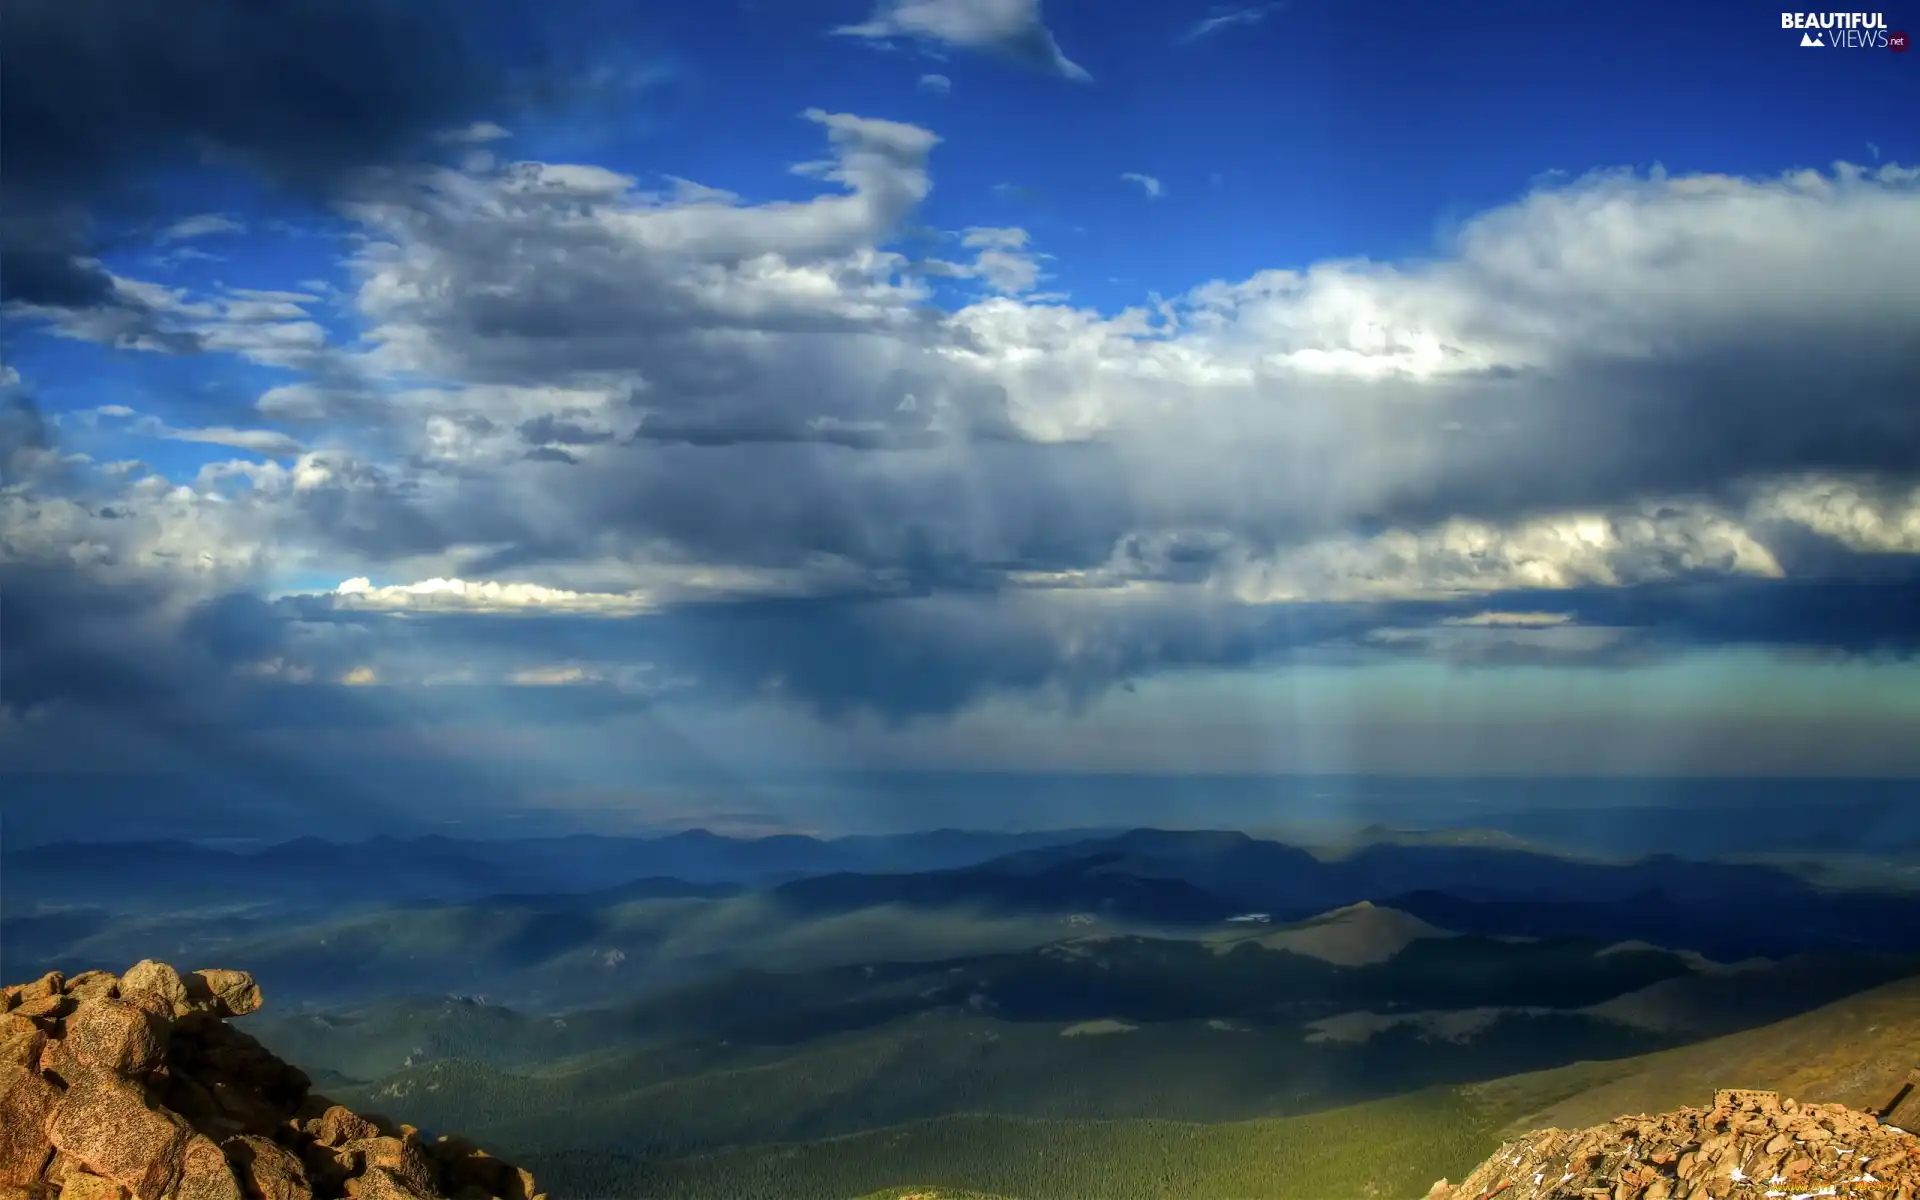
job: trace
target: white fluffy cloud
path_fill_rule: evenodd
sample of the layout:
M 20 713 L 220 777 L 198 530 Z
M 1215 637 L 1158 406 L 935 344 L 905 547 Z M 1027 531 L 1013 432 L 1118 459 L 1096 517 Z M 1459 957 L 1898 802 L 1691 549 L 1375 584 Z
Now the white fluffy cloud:
M 841 35 L 877 40 L 902 39 L 989 53 L 1077 81 L 1091 81 L 1087 71 L 1066 57 L 1042 17 L 1040 0 L 883 0 L 868 21 L 834 30 Z
M 0 563 L 184 578 L 181 595 L 204 597 L 326 571 L 349 586 L 294 598 L 316 620 L 375 620 L 401 613 L 638 618 L 717 600 L 860 598 L 873 621 L 894 598 L 1020 596 L 993 619 L 1024 622 L 1065 661 L 1071 621 L 1138 602 L 1151 621 L 1105 629 L 1107 661 L 1144 662 L 1152 645 L 1239 646 L 1199 630 L 1228 612 L 1329 604 L 1460 603 L 1446 646 L 1494 637 L 1601 652 L 1533 609 L 1502 607 L 1501 594 L 1633 589 L 1699 580 L 1795 581 L 1807 540 L 1856 556 L 1920 554 L 1919 438 L 1910 411 L 1920 305 L 1907 265 L 1920 256 L 1920 176 L 1895 166 L 1755 179 L 1610 173 L 1551 182 L 1470 222 L 1430 261 L 1333 262 L 1201 284 L 1168 301 L 1112 313 L 1037 293 L 1046 259 L 1024 229 L 973 226 L 944 239 L 961 253 L 916 259 L 898 246 L 930 190 L 934 133 L 901 123 L 812 111 L 829 156 L 796 169 L 822 186 L 814 199 L 761 204 L 677 178 L 663 189 L 587 164 L 522 163 L 389 174 L 355 194 L 354 304 L 369 351 L 341 351 L 312 317 L 313 291 L 192 293 L 124 279 L 117 284 L 202 349 L 297 373 L 259 396 L 260 424 L 311 422 L 298 433 L 225 425 L 188 430 L 99 409 L 137 429 L 285 458 L 211 465 L 190 482 L 78 463 L 22 440 L 0 499 Z M 887 27 L 982 46 L 980 30 L 1037 6 L 900 5 L 882 10 Z M 409 675 L 385 660 L 301 659 L 275 646 L 256 659 L 331 680 L 363 665 L 383 679 Z M 945 312 L 931 303 L 930 275 L 961 279 L 994 294 Z M 68 321 L 67 334 L 130 345 L 123 332 Z

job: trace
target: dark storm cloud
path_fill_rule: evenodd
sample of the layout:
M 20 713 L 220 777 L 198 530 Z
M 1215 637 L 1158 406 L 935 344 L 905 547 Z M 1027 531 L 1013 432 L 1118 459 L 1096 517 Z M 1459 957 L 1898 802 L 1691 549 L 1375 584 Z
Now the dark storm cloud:
M 1920 461 L 1920 337 L 1906 336 L 1913 313 L 1862 314 L 1857 323 L 1822 315 L 1816 336 L 1784 326 L 1748 329 L 1743 343 L 1666 354 L 1657 360 L 1576 358 L 1547 375 L 1525 373 L 1446 390 L 1448 403 L 1436 419 L 1409 412 L 1404 418 L 1435 451 L 1431 472 L 1389 481 L 1378 506 L 1399 521 L 1420 523 L 1462 513 L 1508 520 L 1557 510 L 1615 504 L 1623 497 L 1706 494 L 1730 501 L 1742 498 L 1744 484 L 1757 476 L 1804 471 L 1873 472 L 1896 479 L 1909 478 Z
M 1585 589 L 1569 594 L 1519 594 L 1499 598 L 1502 606 L 1540 605 L 1574 614 L 1582 623 L 1644 629 L 1673 648 L 1745 645 L 1857 655 L 1911 656 L 1920 651 L 1920 565 L 1910 558 L 1882 562 L 1879 578 L 1828 580 L 1713 580 L 1623 589 Z
M 635 432 L 630 440 L 710 447 L 751 444 L 815 443 L 861 450 L 931 448 L 943 439 L 926 430 L 855 427 L 812 426 L 771 414 L 754 414 L 734 419 L 648 417 Z
M 1248 605 L 1222 601 L 1199 606 L 1187 597 L 1126 601 L 1098 593 L 930 589 L 911 597 L 754 602 L 692 607 L 618 620 L 535 614 L 514 617 L 417 610 L 404 621 L 333 608 L 327 597 L 291 597 L 274 606 L 287 620 L 363 623 L 373 647 L 393 638 L 428 659 L 496 653 L 507 663 L 644 661 L 660 674 L 690 681 L 683 698 L 730 701 L 775 693 L 834 718 L 864 712 L 901 720 L 947 716 L 994 694 L 1040 693 L 1075 705 L 1136 679 L 1171 670 L 1411 656 L 1458 666 L 1634 667 L 1702 648 L 1744 647 L 1866 656 L 1910 656 L 1920 649 L 1920 568 L 1908 563 L 1890 578 L 1850 581 L 1718 580 L 1620 588 L 1524 590 L 1443 600 Z M 655 698 L 613 688 L 541 688 L 541 711 L 581 714 L 646 706 Z M 490 695 L 528 696 L 524 687 Z
M 228 594 L 199 604 L 176 629 L 153 616 L 177 599 L 162 579 L 112 584 L 69 570 L 35 569 L 0 562 L 0 718 L 20 723 L 0 734 L 13 742 L 7 768 L 25 775 L 0 774 L 0 790 L 59 798 L 59 808 L 39 815 L 6 811 L 8 836 L 26 836 L 39 826 L 58 829 L 61 836 L 127 827 L 127 805 L 137 808 L 148 836 L 179 836 L 212 806 L 226 805 L 228 829 L 293 829 L 363 836 L 405 827 L 431 817 L 416 801 L 424 786 L 472 802 L 501 794 L 504 783 L 445 753 L 425 753 L 397 766 L 375 754 L 341 757 L 254 736 L 280 728 L 408 731 L 377 699 L 340 686 L 291 684 L 236 676 L 236 668 L 270 653 L 311 651 L 294 626 L 247 593 Z M 106 774 L 35 776 L 36 765 L 72 770 L 77 763 Z
M 88 222 L 100 216 L 146 216 L 154 199 L 144 188 L 147 172 L 186 165 L 211 152 L 294 185 L 323 185 L 346 171 L 387 159 L 482 96 L 486 83 L 463 44 L 454 6 L 369 0 L 162 0 L 135 4 L 107 0 L 14 0 L 0 10 L 0 142 L 6 158 L 0 197 L 9 218 L 0 228 L 6 300 L 73 309 L 121 304 L 102 272 L 82 259 L 91 249 Z
M 162 0 L 134 5 L 109 0 L 13 0 L 0 17 L 7 64 L 0 91 L 10 190 L 43 198 L 77 200 L 130 187 L 144 169 L 177 164 L 203 146 L 285 180 L 316 183 L 406 150 L 441 123 L 457 119 L 492 86 L 474 54 L 458 5 L 422 0 Z
M 1026 597 L 943 594 L 870 602 L 844 600 L 756 602 L 686 608 L 666 614 L 611 621 L 534 615 L 510 619 L 462 614 L 418 614 L 383 628 L 418 652 L 488 647 L 530 664 L 576 658 L 592 661 L 647 661 L 661 675 L 691 679 L 693 697 L 730 701 L 775 693 L 835 718 L 868 711 L 894 720 L 948 715 L 989 694 L 1051 689 L 1070 702 L 1083 701 L 1133 676 L 1181 666 L 1245 664 L 1280 646 L 1312 644 L 1365 631 L 1378 617 L 1362 609 L 1328 607 L 1282 613 L 1230 607 L 1200 620 L 1179 607 L 1121 610 L 1093 603 L 1075 612 L 1037 621 Z M 650 699 L 606 689 L 514 688 L 521 698 L 538 691 L 545 705 L 639 707 Z M 327 618 L 324 600 L 284 600 L 285 611 L 310 621 Z
M 573 419 L 579 414 L 565 412 L 546 414 L 521 424 L 519 431 L 523 440 L 534 445 L 556 444 L 574 446 L 596 445 L 611 441 L 614 435 L 611 431 L 589 428 Z
M 0 9 L 0 140 L 6 163 L 0 178 L 0 250 L 5 300 L 60 308 L 137 307 L 137 301 L 113 294 L 103 273 L 85 259 L 99 250 L 98 222 L 104 220 L 155 228 L 169 217 L 151 183 L 153 174 L 212 161 L 239 167 L 277 186 L 323 195 L 356 170 L 409 159 L 436 133 L 479 116 L 568 105 L 587 85 L 569 77 L 584 61 L 562 47 L 615 13 L 600 0 L 567 0 L 533 9 L 498 0 L 12 0 Z
M 112 278 L 103 269 L 88 263 L 76 262 L 72 252 L 32 247 L 29 235 L 9 230 L 0 236 L 9 248 L 0 277 L 0 301 L 16 301 L 62 308 L 85 308 L 102 306 L 115 302 Z

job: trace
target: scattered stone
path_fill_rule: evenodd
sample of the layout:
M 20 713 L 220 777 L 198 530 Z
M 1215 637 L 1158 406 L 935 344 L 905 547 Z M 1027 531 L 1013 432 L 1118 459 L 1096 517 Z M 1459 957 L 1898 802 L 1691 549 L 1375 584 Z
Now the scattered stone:
M 195 971 L 185 982 L 191 999 L 196 1003 L 204 1003 L 210 1011 L 223 1018 L 249 1015 L 259 1009 L 263 1002 L 259 988 L 249 973 L 230 970 Z
M 244 1135 L 229 1140 L 224 1147 L 246 1194 L 265 1200 L 312 1200 L 312 1190 L 298 1157 L 268 1138 Z
M 80 1002 L 100 997 L 117 997 L 118 981 L 111 973 L 96 970 L 83 972 L 66 981 L 64 992 Z
M 371 1122 L 339 1105 L 333 1105 L 322 1115 L 316 1139 L 322 1146 L 335 1147 L 380 1136 L 380 1132 Z
M 250 975 L 236 971 L 202 971 L 183 976 L 166 964 L 144 960 L 119 977 L 93 970 L 68 979 L 58 973 L 0 990 L 0 1200 L 462 1200 L 539 1200 L 531 1175 L 455 1138 L 424 1143 L 417 1129 L 349 1110 L 310 1092 L 311 1079 L 224 1021 L 259 1010 L 262 995 Z
M 1441 1180 L 1429 1193 L 1429 1200 L 1487 1200 L 1493 1196 L 1546 1200 L 1727 1200 L 1738 1198 L 1874 1197 L 1887 1200 L 1920 1196 L 1920 1139 L 1843 1105 L 1801 1104 L 1768 1091 L 1724 1090 L 1716 1093 L 1711 1109 L 1689 1108 L 1655 1116 L 1624 1117 L 1609 1124 L 1579 1131 L 1540 1130 L 1502 1148 L 1456 1186 Z
M 118 1183 L 82 1170 L 75 1170 L 67 1174 L 59 1187 L 58 1196 L 63 1200 L 127 1200 L 128 1194 Z

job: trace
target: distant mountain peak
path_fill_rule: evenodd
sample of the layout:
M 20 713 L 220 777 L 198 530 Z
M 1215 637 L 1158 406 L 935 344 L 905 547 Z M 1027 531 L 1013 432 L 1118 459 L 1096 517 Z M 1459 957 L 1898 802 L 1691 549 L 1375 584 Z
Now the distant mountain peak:
M 1398 909 L 1385 907 L 1363 900 L 1281 928 L 1240 937 L 1220 939 L 1215 945 L 1227 948 L 1250 942 L 1271 950 L 1282 950 L 1341 966 L 1366 966 L 1387 961 L 1419 940 L 1459 936 Z

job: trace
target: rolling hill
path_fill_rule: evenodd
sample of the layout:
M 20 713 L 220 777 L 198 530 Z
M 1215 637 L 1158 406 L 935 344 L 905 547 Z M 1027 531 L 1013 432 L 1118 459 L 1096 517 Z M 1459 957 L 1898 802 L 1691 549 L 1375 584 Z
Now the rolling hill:
M 880 961 L 788 972 L 753 969 L 716 975 L 625 1005 L 538 1017 L 468 1000 L 386 1004 L 368 1013 L 287 1015 L 260 1027 L 269 1045 L 329 1075 L 344 1098 L 429 1128 L 472 1129 L 516 1153 L 598 1153 L 610 1145 L 675 1158 L 741 1145 L 843 1136 L 880 1126 L 978 1113 L 1038 1120 L 1181 1120 L 1207 1123 L 1292 1115 L 1589 1060 L 1620 1059 L 1776 1018 L 1916 968 L 1912 959 L 1856 956 L 1723 966 L 1687 953 L 1583 940 L 1512 941 L 1452 933 L 1377 906 L 1337 911 L 1293 927 L 1174 938 L 1091 934 L 1058 939 L 1032 949 L 929 961 Z
M 146 954 L 242 956 L 288 1001 L 339 1004 L 399 993 L 475 992 L 553 1010 L 602 1003 L 745 965 L 787 970 L 881 959 L 918 959 L 1029 948 L 1056 938 L 1062 919 L 1110 932 L 1184 933 L 1253 909 L 1285 923 L 1368 902 L 1406 915 L 1399 932 L 1372 929 L 1386 947 L 1415 930 L 1406 920 L 1481 938 L 1639 939 L 1724 960 L 1838 949 L 1920 952 L 1920 894 L 1820 888 L 1784 869 L 1756 864 L 1701 864 L 1663 857 L 1630 864 L 1578 861 L 1509 846 L 1386 839 L 1328 856 L 1234 832 L 1137 829 L 1113 836 L 935 833 L 876 839 L 728 838 L 699 831 L 655 839 L 563 838 L 499 844 L 441 838 L 379 839 L 349 847 L 310 839 L 243 853 L 176 843 L 45 846 L 7 854 L 0 925 L 0 966 L 15 974 L 116 967 Z M 1352 924 L 1374 916 L 1287 935 L 1297 949 L 1319 938 L 1358 946 Z
M 666 1200 L 702 1196 L 836 1200 L 864 1194 L 912 1195 L 896 1181 L 911 1178 L 935 1195 L 973 1191 L 1028 1200 L 1071 1200 L 1092 1195 L 1129 1200 L 1186 1200 L 1194 1196 L 1259 1196 L 1266 1200 L 1372 1200 L 1420 1197 L 1434 1178 L 1462 1178 L 1507 1136 L 1545 1124 L 1567 1127 L 1699 1101 L 1720 1086 L 1772 1088 L 1805 1101 L 1875 1106 L 1885 1101 L 1920 1051 L 1920 978 L 1876 988 L 1770 1026 L 1674 1050 L 1614 1061 L 1588 1062 L 1462 1087 L 1435 1087 L 1392 1098 L 1289 1117 L 1188 1124 L 1159 1120 L 1071 1120 L 959 1114 L 874 1129 L 840 1138 L 750 1146 L 674 1158 L 604 1152 L 535 1156 L 535 1166 L 582 1200 L 637 1194 Z

